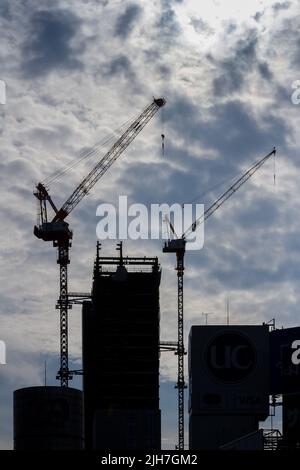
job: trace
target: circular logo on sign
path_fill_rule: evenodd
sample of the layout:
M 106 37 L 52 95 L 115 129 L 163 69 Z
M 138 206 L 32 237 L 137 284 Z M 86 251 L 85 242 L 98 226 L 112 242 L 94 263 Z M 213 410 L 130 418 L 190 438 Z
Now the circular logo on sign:
M 252 371 L 256 363 L 256 353 L 253 345 L 248 338 L 236 332 L 226 332 L 218 335 L 209 343 L 205 351 L 205 361 L 211 373 L 219 380 L 223 382 L 239 382 L 245 379 Z

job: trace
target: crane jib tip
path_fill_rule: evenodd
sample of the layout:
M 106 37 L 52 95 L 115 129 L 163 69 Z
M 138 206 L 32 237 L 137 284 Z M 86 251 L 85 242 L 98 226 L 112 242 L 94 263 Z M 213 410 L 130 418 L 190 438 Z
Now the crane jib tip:
M 154 102 L 159 108 L 164 106 L 166 104 L 166 100 L 162 97 L 160 98 L 155 99 L 154 97 Z

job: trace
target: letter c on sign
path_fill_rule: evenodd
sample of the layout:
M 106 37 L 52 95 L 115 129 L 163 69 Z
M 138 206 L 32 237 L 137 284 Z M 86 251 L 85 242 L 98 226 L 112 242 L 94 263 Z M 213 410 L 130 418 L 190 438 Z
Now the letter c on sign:
M 300 363 L 300 340 L 295 340 L 292 344 L 291 348 L 294 349 L 296 349 L 296 351 L 294 351 L 291 357 L 291 360 L 294 365 L 299 365 Z
M 245 345 L 242 345 L 238 346 L 233 349 L 231 358 L 233 367 L 237 368 L 238 369 L 247 369 L 251 367 L 251 361 L 250 361 L 246 364 L 242 364 L 238 359 L 238 354 L 241 350 L 246 349 L 246 351 L 248 347 Z

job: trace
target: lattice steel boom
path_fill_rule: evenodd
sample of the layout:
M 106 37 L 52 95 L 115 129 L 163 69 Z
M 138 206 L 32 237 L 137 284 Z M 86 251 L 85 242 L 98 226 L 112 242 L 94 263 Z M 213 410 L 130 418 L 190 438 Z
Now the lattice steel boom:
M 145 126 L 161 107 L 165 105 L 165 101 L 162 97 L 154 100 L 129 127 L 91 171 L 78 186 L 55 216 L 53 222 L 60 220 L 64 220 L 66 217 L 91 189 L 121 154 L 142 130 Z

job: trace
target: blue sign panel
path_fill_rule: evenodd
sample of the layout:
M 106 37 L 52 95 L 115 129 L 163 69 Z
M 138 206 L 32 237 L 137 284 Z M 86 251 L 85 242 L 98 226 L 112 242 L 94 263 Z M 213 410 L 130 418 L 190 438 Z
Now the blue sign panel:
M 300 392 L 300 327 L 299 327 L 270 331 L 270 395 Z

